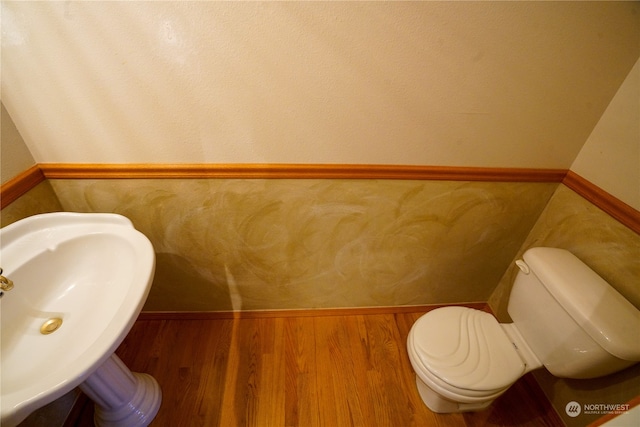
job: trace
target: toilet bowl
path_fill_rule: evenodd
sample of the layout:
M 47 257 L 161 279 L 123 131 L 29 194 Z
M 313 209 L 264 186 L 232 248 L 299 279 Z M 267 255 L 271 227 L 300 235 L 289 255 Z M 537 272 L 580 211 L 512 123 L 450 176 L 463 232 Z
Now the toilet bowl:
M 408 338 L 407 346 L 409 357 L 416 373 L 416 381 L 419 393 L 429 408 L 435 412 L 459 412 L 480 410 L 490 405 L 493 400 L 502 394 L 525 373 L 542 365 L 518 335 L 508 329 L 508 325 L 502 325 L 489 313 L 464 307 L 447 307 L 433 310 L 423 316 L 414 323 Z
M 489 313 L 471 308 L 454 306 L 435 309 L 421 316 L 413 325 L 408 335 L 407 346 L 408 355 L 416 375 L 417 390 L 424 403 L 434 412 L 453 412 L 476 411 L 487 407 L 521 377 L 528 372 L 543 367 L 557 377 L 574 378 L 593 378 L 619 371 L 640 361 L 640 342 L 637 338 L 637 332 L 640 328 L 640 312 L 605 281 L 567 250 L 552 248 L 531 248 L 515 263 L 520 269 L 509 298 L 508 311 L 514 323 L 500 323 Z

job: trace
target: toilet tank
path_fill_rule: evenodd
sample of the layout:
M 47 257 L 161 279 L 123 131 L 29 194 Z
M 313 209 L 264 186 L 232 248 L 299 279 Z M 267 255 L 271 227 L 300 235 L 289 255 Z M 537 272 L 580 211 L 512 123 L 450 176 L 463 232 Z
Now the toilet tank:
M 593 378 L 619 371 L 640 361 L 640 311 L 636 308 L 590 268 L 567 250 L 562 249 L 538 247 L 529 249 L 516 264 L 520 267 L 508 302 L 508 312 L 525 341 L 537 357 L 554 376 L 569 378 Z

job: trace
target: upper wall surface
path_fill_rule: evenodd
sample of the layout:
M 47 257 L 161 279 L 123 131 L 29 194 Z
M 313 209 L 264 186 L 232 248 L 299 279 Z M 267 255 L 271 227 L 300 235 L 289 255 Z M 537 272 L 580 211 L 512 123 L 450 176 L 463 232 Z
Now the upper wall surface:
M 4 106 L 0 102 L 0 158 L 1 162 L 0 173 L 0 180 L 2 184 L 29 168 L 35 165 L 35 160 L 29 151 L 16 127 Z
M 625 80 L 586 142 L 570 169 L 636 209 L 640 211 L 640 60 L 638 60 L 629 75 Z
M 640 4 L 634 2 L 119 2 L 2 2 L 2 98 L 36 162 L 103 163 L 304 163 L 415 164 L 459 166 L 569 168 L 640 54 Z

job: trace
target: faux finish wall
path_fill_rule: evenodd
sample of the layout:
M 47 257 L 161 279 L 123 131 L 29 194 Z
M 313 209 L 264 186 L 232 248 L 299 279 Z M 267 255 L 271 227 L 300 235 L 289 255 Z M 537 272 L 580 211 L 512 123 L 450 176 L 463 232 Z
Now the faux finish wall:
M 2 1 L 2 99 L 38 163 L 339 163 L 551 168 L 568 169 L 640 53 L 639 3 L 635 2 L 376 2 L 22 2 Z
M 173 311 L 283 309 L 385 306 L 486 301 L 523 240 L 558 184 L 359 180 L 170 180 L 50 180 L 66 211 L 113 212 L 124 214 L 152 240 L 157 253 L 156 277 L 144 310 Z
M 48 181 L 44 181 L 32 189 L 4 208 L 0 213 L 0 226 L 3 227 L 12 223 L 30 216 L 42 213 L 63 211 L 62 206 Z

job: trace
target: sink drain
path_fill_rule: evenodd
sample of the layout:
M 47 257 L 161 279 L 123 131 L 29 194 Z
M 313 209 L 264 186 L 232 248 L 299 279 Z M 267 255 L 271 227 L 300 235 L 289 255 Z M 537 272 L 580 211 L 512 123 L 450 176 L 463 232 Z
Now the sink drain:
M 51 318 L 44 322 L 40 328 L 40 333 L 44 335 L 47 335 L 52 333 L 56 331 L 61 326 L 63 322 L 61 318 Z

